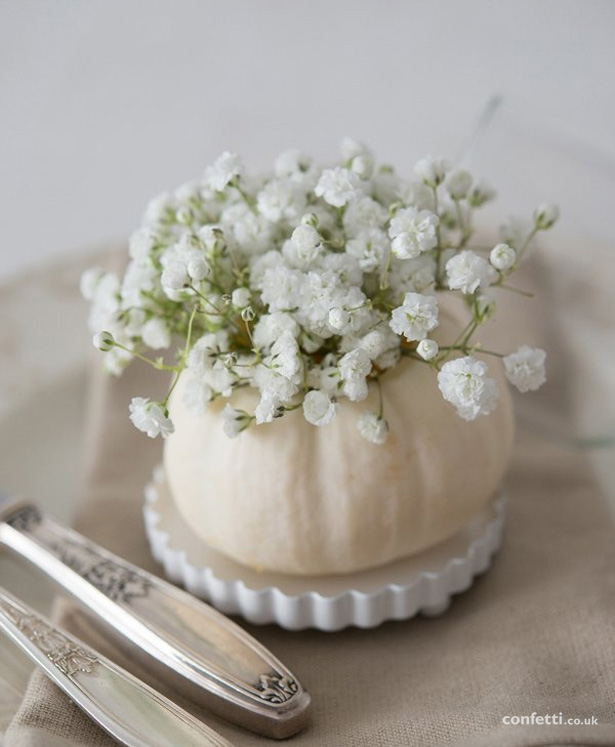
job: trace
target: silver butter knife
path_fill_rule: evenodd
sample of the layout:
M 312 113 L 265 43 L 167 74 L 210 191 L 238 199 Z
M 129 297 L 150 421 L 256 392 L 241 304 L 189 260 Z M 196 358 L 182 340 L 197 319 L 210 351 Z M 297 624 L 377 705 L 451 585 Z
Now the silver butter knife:
M 0 494 L 0 544 L 27 560 L 91 610 L 131 655 L 144 656 L 144 664 L 171 685 L 196 703 L 250 730 L 278 739 L 286 738 L 303 728 L 308 723 L 311 699 L 293 674 L 263 646 L 228 618 L 189 594 L 101 548 L 74 531 L 61 526 L 44 515 L 30 502 Z
M 85 713 L 122 744 L 132 747 L 232 747 L 228 741 L 184 710 L 138 679 L 44 618 L 0 588 L 0 629 L 62 689 Z

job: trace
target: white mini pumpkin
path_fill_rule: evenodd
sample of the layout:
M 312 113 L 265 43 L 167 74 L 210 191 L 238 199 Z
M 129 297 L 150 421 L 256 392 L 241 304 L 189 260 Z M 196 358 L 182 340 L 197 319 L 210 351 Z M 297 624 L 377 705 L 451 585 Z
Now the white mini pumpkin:
M 501 391 L 498 407 L 491 415 L 466 423 L 442 397 L 431 367 L 407 358 L 381 378 L 385 414 L 391 431 L 384 446 L 366 442 L 357 431 L 357 417 L 362 411 L 378 411 L 378 396 L 375 386 L 366 401 L 354 404 L 343 398 L 332 424 L 320 428 L 308 424 L 299 409 L 270 424 L 251 427 L 232 441 L 223 434 L 221 411 L 227 400 L 213 402 L 203 416 L 196 416 L 183 404 L 183 381 L 179 383 L 170 405 L 176 432 L 165 441 L 164 470 L 178 510 L 192 530 L 210 546 L 238 562 L 253 568 L 300 575 L 344 573 L 376 566 L 419 552 L 456 533 L 494 496 L 506 470 L 511 451 L 514 426 L 510 396 L 497 358 L 487 361 Z M 460 313 L 441 303 L 441 319 L 436 338 L 452 340 L 460 328 Z M 253 390 L 238 390 L 230 400 L 233 405 L 252 412 L 258 400 Z

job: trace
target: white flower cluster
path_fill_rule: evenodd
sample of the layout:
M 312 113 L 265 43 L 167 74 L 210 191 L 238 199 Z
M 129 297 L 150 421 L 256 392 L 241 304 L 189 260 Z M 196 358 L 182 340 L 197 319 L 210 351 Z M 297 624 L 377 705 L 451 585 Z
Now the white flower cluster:
M 308 423 L 323 427 L 335 418 L 341 398 L 361 403 L 381 377 L 404 356 L 433 367 L 442 394 L 466 420 L 490 413 L 496 406 L 498 391 L 485 363 L 476 357 L 472 334 L 495 312 L 494 288 L 504 288 L 535 234 L 552 226 L 557 218 L 556 206 L 540 206 L 526 234 L 489 248 L 473 245 L 473 211 L 495 195 L 490 188 L 442 159 L 426 158 L 415 166 L 415 179 L 403 180 L 388 166 L 377 167 L 372 152 L 349 137 L 342 142 L 340 163 L 324 168 L 294 149 L 277 157 L 270 175 L 247 175 L 240 157 L 226 152 L 196 180 L 150 202 L 142 225 L 130 239 L 130 261 L 122 278 L 94 267 L 82 277 L 82 293 L 92 302 L 90 320 L 95 345 L 106 353 L 105 368 L 117 375 L 136 356 L 173 375 L 170 395 L 180 375 L 187 377 L 184 397 L 197 414 L 214 398 L 230 398 L 236 388 L 249 386 L 258 391 L 258 405 L 250 414 L 227 404 L 223 411 L 224 431 L 233 438 L 252 424 L 265 424 L 299 407 Z M 536 389 L 544 380 L 544 352 L 525 347 L 503 358 L 505 375 L 521 392 Z M 439 324 L 439 301 L 443 293 L 462 293 L 470 312 L 468 326 L 454 342 L 430 339 Z M 160 403 L 136 396 L 129 409 L 132 422 L 151 437 L 173 433 L 167 410 L 168 396 Z M 386 440 L 389 428 L 381 407 L 379 412 L 359 410 L 357 428 L 367 440 L 379 444 Z M 147 356 L 147 350 L 163 351 L 177 346 L 176 358 Z

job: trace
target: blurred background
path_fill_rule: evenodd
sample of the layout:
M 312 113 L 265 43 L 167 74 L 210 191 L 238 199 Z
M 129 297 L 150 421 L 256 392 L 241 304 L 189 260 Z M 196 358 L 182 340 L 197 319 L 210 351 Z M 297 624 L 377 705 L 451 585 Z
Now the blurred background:
M 427 0 L 313 0 L 304 3 L 281 0 L 87 0 L 4 0 L 0 5 L 0 154 L 1 280 L 64 254 L 87 251 L 95 244 L 124 236 L 135 227 L 149 198 L 199 174 L 224 149 L 241 151 L 251 167 L 265 167 L 280 150 L 297 145 L 321 158 L 336 156 L 338 140 L 345 134 L 367 141 L 381 159 L 409 172 L 416 158 L 428 154 L 456 157 L 467 147 L 486 102 L 494 93 L 502 96 L 508 111 L 523 120 L 526 132 L 535 123 L 570 143 L 586 143 L 598 159 L 615 159 L 614 43 L 615 4 L 607 0 L 474 0 L 434 2 Z M 532 199 L 556 200 L 552 184 L 538 180 L 527 157 L 522 163 L 533 194 L 519 195 L 520 209 L 532 209 Z M 506 182 L 506 171 L 491 169 L 498 186 Z M 589 185 L 576 182 L 570 193 L 572 200 Z

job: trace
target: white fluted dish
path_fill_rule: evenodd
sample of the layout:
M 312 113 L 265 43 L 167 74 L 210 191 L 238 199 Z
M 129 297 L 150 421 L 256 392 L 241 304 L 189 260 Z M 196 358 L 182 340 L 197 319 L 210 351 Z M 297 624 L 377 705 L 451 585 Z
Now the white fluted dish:
M 500 494 L 457 535 L 422 553 L 378 568 L 349 574 L 318 577 L 301 577 L 251 569 L 240 565 L 204 544 L 182 519 L 174 505 L 161 468 L 157 468 L 145 492 L 144 516 L 146 532 L 154 558 L 161 564 L 167 577 L 227 614 L 236 614 L 255 624 L 275 623 L 288 630 L 313 628 L 325 631 L 337 631 L 350 626 L 365 628 L 375 627 L 387 620 L 404 620 L 421 613 L 430 616 L 441 614 L 449 607 L 452 596 L 468 589 L 477 575 L 486 571 L 501 543 L 505 512 L 505 498 Z

